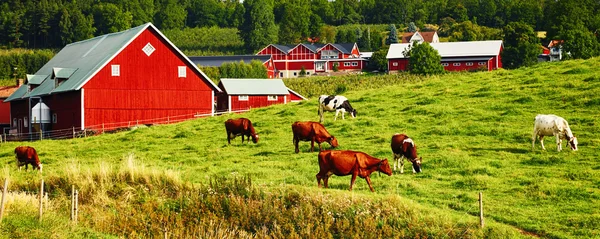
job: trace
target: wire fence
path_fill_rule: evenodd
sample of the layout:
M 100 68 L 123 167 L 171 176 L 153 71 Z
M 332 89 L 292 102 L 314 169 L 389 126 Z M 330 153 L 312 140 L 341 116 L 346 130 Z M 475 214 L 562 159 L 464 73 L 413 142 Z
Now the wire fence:
M 241 113 L 250 111 L 251 108 L 234 111 L 217 111 L 213 113 L 197 113 L 178 115 L 147 119 L 134 120 L 119 122 L 111 122 L 87 126 L 83 129 L 74 126 L 70 128 L 53 130 L 36 130 L 31 132 L 16 132 L 17 128 L 12 128 L 0 135 L 0 142 L 15 141 L 31 141 L 47 139 L 68 139 L 86 137 L 106 133 L 112 133 L 129 130 L 143 125 L 146 126 L 170 124 L 178 123 L 192 119 L 219 115 L 233 113 Z

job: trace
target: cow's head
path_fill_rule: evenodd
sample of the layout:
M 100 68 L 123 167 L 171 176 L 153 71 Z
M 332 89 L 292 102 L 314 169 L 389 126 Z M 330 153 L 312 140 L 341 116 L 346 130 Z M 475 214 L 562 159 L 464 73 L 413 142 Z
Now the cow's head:
M 573 151 L 577 151 L 578 150 L 577 146 L 578 142 L 576 137 L 574 135 L 573 137 L 569 139 L 569 144 L 571 148 Z
M 334 148 L 338 147 L 339 145 L 337 139 L 333 136 L 332 136 L 328 138 L 327 142 Z
M 378 171 L 387 174 L 389 176 L 393 175 L 392 174 L 392 170 L 389 163 L 387 159 L 381 160 L 378 166 Z
M 420 173 L 421 171 L 421 167 L 422 157 L 418 157 L 420 158 L 416 158 L 412 160 L 410 160 L 412 164 L 413 169 L 413 173 Z
M 353 109 L 351 112 L 352 117 L 355 118 L 357 117 L 357 113 L 356 109 Z
M 252 138 L 253 143 L 257 143 L 259 139 L 259 135 L 257 134 L 255 134 L 251 136 Z

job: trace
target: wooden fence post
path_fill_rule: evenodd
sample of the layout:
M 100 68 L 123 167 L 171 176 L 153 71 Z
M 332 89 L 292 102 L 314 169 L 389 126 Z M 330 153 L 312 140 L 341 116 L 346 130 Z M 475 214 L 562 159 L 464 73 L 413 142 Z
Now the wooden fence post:
M 39 221 L 43 220 L 42 219 L 43 209 L 43 204 L 44 186 L 44 180 L 42 179 L 41 181 L 39 197 Z
M 75 138 L 75 131 L 74 127 L 72 128 L 73 138 Z
M 43 132 L 40 128 L 40 140 L 43 140 Z
M 71 221 L 74 221 L 74 211 L 75 203 L 74 198 L 75 186 L 73 185 L 72 184 L 71 200 L 71 213 L 70 217 Z
M 479 192 L 479 203 L 480 219 L 480 227 L 483 228 L 484 226 L 483 208 L 483 201 L 482 192 Z
M 102 132 L 104 135 L 105 130 L 104 123 L 102 123 Z
M 78 190 L 75 190 L 75 194 L 74 195 L 75 199 L 74 216 L 74 223 L 77 224 L 78 218 Z
M 0 202 L 0 224 L 1 222 L 3 217 L 4 211 L 4 207 L 7 195 L 8 181 L 9 180 L 7 176 L 5 179 L 3 190 L 2 198 Z

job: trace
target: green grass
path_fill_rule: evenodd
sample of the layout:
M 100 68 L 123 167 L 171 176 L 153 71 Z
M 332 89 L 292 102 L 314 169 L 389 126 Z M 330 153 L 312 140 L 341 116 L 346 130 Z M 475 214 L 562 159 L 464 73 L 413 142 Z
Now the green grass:
M 354 76 L 346 78 L 316 78 L 315 86 L 326 85 L 331 88 L 316 89 L 304 88 L 294 90 L 313 97 L 306 102 L 255 109 L 248 113 L 199 119 L 172 125 L 157 126 L 81 139 L 10 143 L 0 144 L 0 160 L 18 189 L 34 192 L 35 186 L 30 185 L 37 177 L 34 173 L 17 172 L 12 151 L 15 146 L 26 144 L 36 147 L 44 164 L 44 177 L 59 189 L 54 195 L 57 201 L 66 193 L 58 191 L 73 182 L 92 181 L 79 174 L 97 175 L 102 171 L 119 170 L 130 155 L 134 155 L 137 163 L 150 171 L 167 171 L 177 175 L 178 181 L 204 186 L 216 178 L 251 177 L 253 186 L 263 193 L 284 198 L 294 193 L 305 195 L 313 200 L 321 195 L 340 199 L 357 196 L 357 204 L 381 204 L 381 210 L 389 207 L 400 211 L 390 214 L 406 219 L 402 211 L 414 214 L 426 234 L 422 235 L 417 231 L 402 231 L 402 223 L 384 222 L 385 228 L 408 237 L 516 237 L 520 231 L 547 238 L 591 238 L 600 236 L 600 134 L 598 130 L 600 106 L 599 58 L 589 60 L 546 63 L 511 71 L 503 70 L 475 73 L 457 73 L 425 78 L 407 78 L 403 75 L 377 76 Z M 329 182 L 330 189 L 318 189 L 315 176 L 318 171 L 317 153 L 309 153 L 309 143 L 300 143 L 300 154 L 295 154 L 292 142 L 291 125 L 294 121 L 318 120 L 315 96 L 336 90 L 336 82 L 344 82 L 347 90 L 344 94 L 358 111 L 358 118 L 334 121 L 332 112 L 326 115 L 324 126 L 339 139 L 340 148 L 362 151 L 377 157 L 391 159 L 390 140 L 394 133 L 405 133 L 413 138 L 423 159 L 423 173 L 415 175 L 408 173 L 390 176 L 372 173 L 372 180 L 376 193 L 371 193 L 364 179 L 357 179 L 353 192 L 348 192 L 350 177 L 332 177 Z M 557 152 L 553 137 L 546 138 L 546 151 L 541 150 L 538 141 L 535 149 L 531 150 L 531 135 L 535 114 L 558 114 L 567 119 L 580 144 L 579 151 L 573 152 L 565 146 L 563 152 Z M 238 137 L 228 146 L 223 123 L 227 118 L 246 117 L 251 119 L 260 137 L 259 144 L 242 144 Z M 75 235 L 131 235 L 125 232 L 104 230 L 90 219 Z M 478 212 L 477 195 L 483 191 L 486 229 L 476 229 Z M 121 190 L 137 186 L 128 184 L 126 178 L 108 182 Z M 25 228 L 39 228 L 32 223 L 17 223 L 9 216 L 7 220 Z M 145 197 L 140 196 L 130 204 L 148 206 Z M 89 210 L 99 211 L 102 203 L 88 202 Z M 397 82 L 393 85 L 375 87 L 377 81 Z M 108 194 L 106 201 L 122 199 L 122 195 Z M 158 193 L 147 198 L 167 200 Z M 27 222 L 27 214 L 15 216 Z M 339 208 L 340 213 L 349 209 Z

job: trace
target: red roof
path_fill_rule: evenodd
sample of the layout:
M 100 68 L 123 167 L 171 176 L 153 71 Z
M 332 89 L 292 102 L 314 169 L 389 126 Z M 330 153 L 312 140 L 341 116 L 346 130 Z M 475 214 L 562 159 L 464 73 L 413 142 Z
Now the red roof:
M 551 40 L 549 44 L 548 45 L 549 48 L 554 47 L 560 45 L 562 45 L 564 42 L 564 40 Z
M 424 41 L 431 43 L 432 43 L 434 35 L 437 33 L 435 32 L 419 32 L 419 34 L 423 37 Z M 409 43 L 410 41 L 410 40 L 415 33 L 413 32 L 406 32 L 408 33 L 403 33 L 402 39 L 402 43 Z
M 7 98 L 15 92 L 20 86 L 6 86 L 4 87 L 0 87 L 0 98 L 5 99 Z

